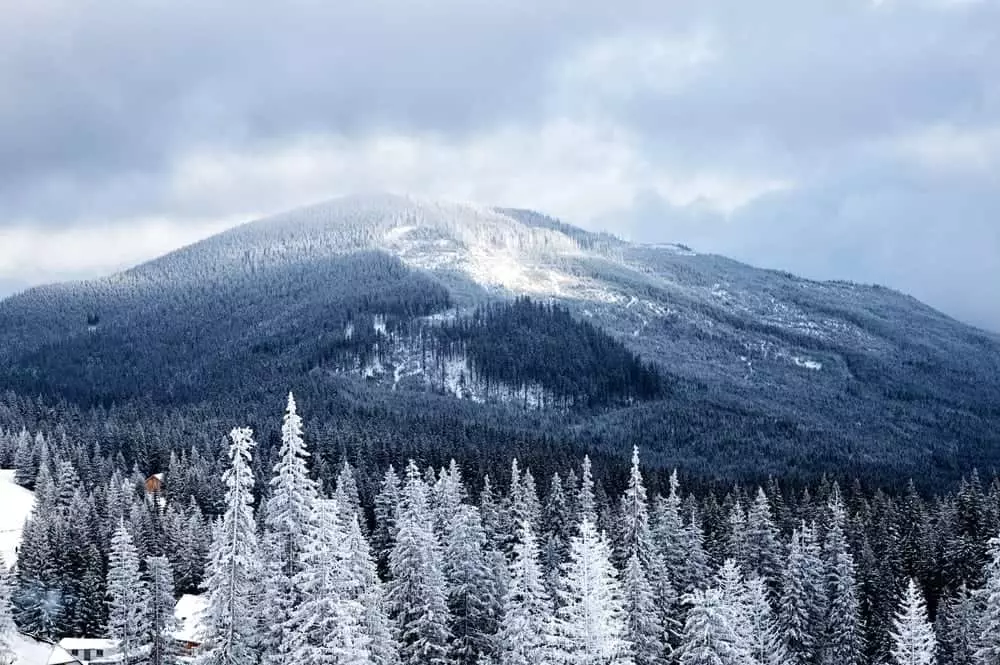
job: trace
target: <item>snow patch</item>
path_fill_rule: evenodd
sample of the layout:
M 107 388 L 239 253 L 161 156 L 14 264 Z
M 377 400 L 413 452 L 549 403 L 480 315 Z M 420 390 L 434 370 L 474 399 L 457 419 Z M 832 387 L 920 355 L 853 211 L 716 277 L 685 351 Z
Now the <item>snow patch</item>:
M 14 482 L 15 470 L 0 470 L 0 521 L 0 552 L 6 565 L 11 566 L 15 563 L 17 552 L 21 542 L 22 532 L 24 524 L 34 508 L 34 494 Z
M 791 359 L 796 366 L 815 371 L 821 370 L 823 366 L 820 362 L 810 359 L 795 356 Z

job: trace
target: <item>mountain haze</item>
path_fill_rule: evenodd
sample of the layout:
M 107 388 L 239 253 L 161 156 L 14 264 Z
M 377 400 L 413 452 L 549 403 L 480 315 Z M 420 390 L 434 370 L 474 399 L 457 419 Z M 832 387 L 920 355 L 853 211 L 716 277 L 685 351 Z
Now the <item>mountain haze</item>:
M 674 245 L 641 245 L 582 230 L 532 211 L 488 208 L 386 195 L 345 198 L 249 223 L 124 272 L 100 279 L 34 288 L 0 302 L 0 388 L 88 405 L 133 403 L 174 408 L 270 404 L 288 388 L 335 409 L 387 409 L 403 420 L 435 414 L 515 432 L 533 431 L 586 447 L 622 452 L 634 442 L 646 447 L 654 464 L 680 464 L 705 475 L 813 474 L 826 471 L 881 474 L 889 469 L 950 479 L 972 466 L 995 468 L 1000 460 L 1000 338 L 960 323 L 905 295 L 881 287 L 805 280 Z

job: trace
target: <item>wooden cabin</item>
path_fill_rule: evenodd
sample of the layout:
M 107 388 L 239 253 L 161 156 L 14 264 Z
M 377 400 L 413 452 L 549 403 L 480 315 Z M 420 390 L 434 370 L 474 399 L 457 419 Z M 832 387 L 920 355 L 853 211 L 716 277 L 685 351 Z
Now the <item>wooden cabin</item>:
M 163 491 L 164 487 L 164 473 L 158 473 L 148 477 L 145 481 L 145 489 L 148 494 L 157 494 Z

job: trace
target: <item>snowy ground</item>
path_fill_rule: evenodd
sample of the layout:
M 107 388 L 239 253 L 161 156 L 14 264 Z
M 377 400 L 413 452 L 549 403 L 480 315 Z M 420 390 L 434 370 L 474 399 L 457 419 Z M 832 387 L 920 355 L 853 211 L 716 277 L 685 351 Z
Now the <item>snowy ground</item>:
M 11 566 L 15 563 L 16 552 L 21 540 L 22 528 L 34 505 L 34 497 L 31 492 L 15 484 L 13 470 L 0 470 L 0 551 L 7 566 Z

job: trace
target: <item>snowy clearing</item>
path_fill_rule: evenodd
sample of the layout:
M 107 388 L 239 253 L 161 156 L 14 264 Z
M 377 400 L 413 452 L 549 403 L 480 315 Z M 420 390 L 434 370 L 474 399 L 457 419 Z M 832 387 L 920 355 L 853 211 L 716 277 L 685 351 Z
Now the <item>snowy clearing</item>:
M 34 497 L 31 492 L 14 483 L 15 470 L 0 470 L 0 520 L 0 551 L 7 566 L 12 566 L 15 562 L 17 549 L 20 544 L 23 526 L 25 521 L 32 511 L 34 504 Z

